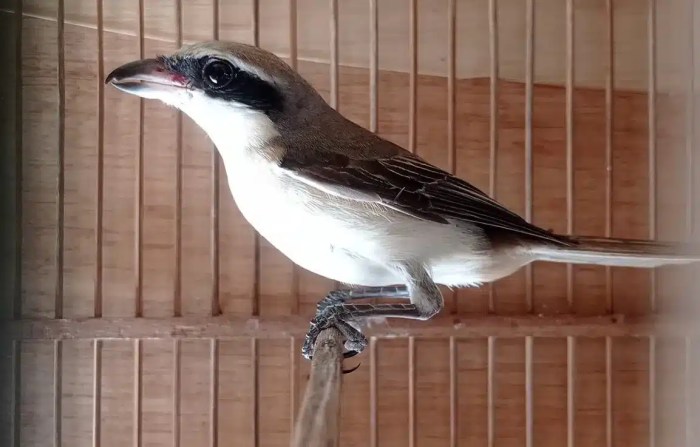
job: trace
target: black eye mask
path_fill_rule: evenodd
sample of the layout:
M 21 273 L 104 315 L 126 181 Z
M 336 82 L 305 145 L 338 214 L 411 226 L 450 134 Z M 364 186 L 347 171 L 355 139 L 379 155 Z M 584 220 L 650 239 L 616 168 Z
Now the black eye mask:
M 191 57 L 175 57 L 159 56 L 158 58 L 168 70 L 183 76 L 191 86 L 201 90 L 211 97 L 239 103 L 268 114 L 275 112 L 280 112 L 283 108 L 283 98 L 277 87 L 255 75 L 241 69 L 225 59 L 210 57 L 195 58 Z

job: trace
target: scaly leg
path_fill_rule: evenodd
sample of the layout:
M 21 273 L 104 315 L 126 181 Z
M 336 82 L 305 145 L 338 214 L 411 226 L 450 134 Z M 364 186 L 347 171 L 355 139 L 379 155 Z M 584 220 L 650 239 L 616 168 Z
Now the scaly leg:
M 443 305 L 442 294 L 422 266 L 411 264 L 403 264 L 396 267 L 405 275 L 408 286 L 360 288 L 352 290 L 340 290 L 329 293 L 317 306 L 317 312 L 315 318 L 311 321 L 302 350 L 304 357 L 308 359 L 312 358 L 315 341 L 322 330 L 331 327 L 335 327 L 346 337 L 345 348 L 349 351 L 344 353 L 344 357 L 348 358 L 358 354 L 367 346 L 367 338 L 349 323 L 360 319 L 379 316 L 387 317 L 417 319 L 428 319 L 440 311 Z M 398 298 L 410 298 L 412 304 L 350 304 L 346 302 L 357 299 L 377 297 Z

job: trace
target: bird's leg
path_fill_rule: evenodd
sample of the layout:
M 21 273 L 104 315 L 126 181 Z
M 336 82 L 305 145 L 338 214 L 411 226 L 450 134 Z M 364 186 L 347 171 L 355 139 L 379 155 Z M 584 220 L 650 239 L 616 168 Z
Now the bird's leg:
M 343 354 L 346 359 L 361 352 L 367 345 L 367 339 L 361 332 L 350 325 L 348 321 L 377 316 L 420 319 L 421 315 L 415 304 L 351 304 L 341 302 L 333 304 L 329 304 L 319 311 L 311 322 L 301 353 L 308 359 L 312 358 L 315 340 L 322 330 L 335 326 L 346 338 L 345 347 L 348 351 Z
M 335 327 L 346 337 L 345 348 L 349 351 L 344 353 L 345 358 L 351 357 L 362 351 L 367 345 L 367 339 L 361 332 L 349 323 L 360 319 L 374 317 L 387 317 L 417 319 L 428 319 L 440 311 L 443 305 L 443 299 L 439 290 L 422 266 L 407 264 L 399 266 L 399 270 L 403 273 L 407 281 L 408 286 L 381 288 L 368 288 L 345 291 L 341 290 L 332 292 L 318 304 L 315 318 L 311 321 L 302 350 L 304 357 L 308 359 L 312 358 L 315 340 L 322 330 L 331 327 Z M 358 299 L 376 297 L 410 298 L 411 304 L 351 304 L 346 301 Z
M 410 299 L 408 288 L 405 286 L 390 286 L 386 287 L 361 287 L 349 289 L 332 291 L 317 304 L 317 312 L 320 312 L 328 306 L 352 300 L 376 298 L 387 298 Z

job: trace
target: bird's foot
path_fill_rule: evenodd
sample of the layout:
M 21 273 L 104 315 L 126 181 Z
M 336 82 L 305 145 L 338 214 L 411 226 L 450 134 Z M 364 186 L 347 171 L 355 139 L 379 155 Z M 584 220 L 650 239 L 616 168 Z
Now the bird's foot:
M 350 358 L 362 352 L 369 342 L 363 334 L 348 323 L 345 319 L 349 316 L 343 303 L 347 298 L 330 294 L 320 302 L 317 307 L 317 313 L 310 323 L 310 328 L 306 335 L 305 341 L 302 348 L 302 354 L 307 360 L 312 360 L 316 340 L 321 331 L 333 327 L 339 330 L 345 339 L 344 346 L 346 350 L 343 354 L 344 358 Z M 343 293 L 339 291 L 339 295 Z

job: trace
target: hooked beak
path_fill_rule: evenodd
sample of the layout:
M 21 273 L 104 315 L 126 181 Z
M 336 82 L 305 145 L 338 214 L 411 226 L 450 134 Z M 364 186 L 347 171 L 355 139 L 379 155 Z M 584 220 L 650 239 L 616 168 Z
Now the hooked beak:
M 158 99 L 163 100 L 183 92 L 187 90 L 187 81 L 182 75 L 169 71 L 161 61 L 157 59 L 146 59 L 135 61 L 122 65 L 111 72 L 105 79 L 105 84 L 110 84 L 122 91 L 138 96 L 149 99 Z

